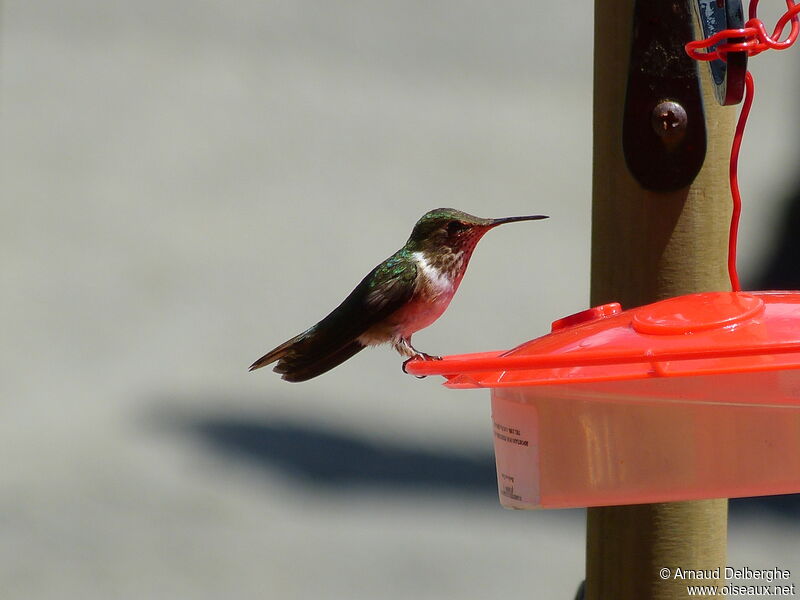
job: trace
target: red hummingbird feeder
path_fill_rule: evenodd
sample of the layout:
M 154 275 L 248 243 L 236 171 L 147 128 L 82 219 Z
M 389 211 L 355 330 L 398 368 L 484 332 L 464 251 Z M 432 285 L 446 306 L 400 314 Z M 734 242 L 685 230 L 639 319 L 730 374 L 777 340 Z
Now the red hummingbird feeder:
M 800 292 L 719 292 L 682 296 L 625 311 L 615 302 L 554 321 L 551 333 L 507 351 L 445 357 L 442 361 L 413 361 L 407 369 L 415 375 L 445 375 L 447 388 L 491 388 L 498 484 L 502 505 L 513 508 L 600 506 L 800 492 Z
M 414 360 L 407 365 L 407 372 L 418 376 L 443 375 L 450 389 L 490 388 L 500 503 L 509 508 L 546 508 L 617 505 L 778 494 L 800 492 L 800 291 L 741 292 L 735 264 L 740 198 L 737 179 L 738 152 L 753 97 L 753 80 L 740 61 L 743 53 L 753 55 L 769 48 L 785 49 L 798 37 L 800 6 L 788 0 L 789 9 L 770 38 L 755 15 L 756 1 L 750 4 L 750 20 L 742 27 L 724 29 L 686 47 L 691 57 L 711 62 L 737 56 L 717 84 L 726 86 L 716 95 L 720 104 L 736 103 L 742 89 L 745 95 L 732 149 L 730 177 L 734 208 L 730 232 L 728 267 L 733 291 L 684 295 L 628 310 L 613 302 L 556 320 L 550 333 L 509 350 L 448 356 L 439 361 Z M 785 42 L 775 41 L 789 22 L 792 30 Z

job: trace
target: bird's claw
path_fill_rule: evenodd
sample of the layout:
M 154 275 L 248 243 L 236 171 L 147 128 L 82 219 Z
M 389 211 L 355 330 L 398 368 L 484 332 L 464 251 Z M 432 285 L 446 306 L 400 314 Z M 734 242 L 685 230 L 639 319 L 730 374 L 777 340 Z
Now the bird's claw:
M 426 353 L 418 352 L 413 356 L 409 358 L 402 363 L 402 369 L 404 373 L 408 374 L 407 366 L 411 361 L 420 360 L 428 361 L 429 360 L 442 360 L 442 356 L 430 355 Z M 428 377 L 425 375 L 415 375 L 416 378 L 421 379 Z

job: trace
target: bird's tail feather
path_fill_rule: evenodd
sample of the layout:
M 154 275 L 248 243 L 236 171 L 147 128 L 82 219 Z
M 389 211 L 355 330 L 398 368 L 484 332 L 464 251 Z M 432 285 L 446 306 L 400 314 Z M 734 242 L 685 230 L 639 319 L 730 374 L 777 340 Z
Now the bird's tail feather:
M 250 371 L 263 367 L 277 361 L 274 371 L 281 374 L 284 380 L 294 382 L 306 381 L 323 373 L 337 366 L 354 355 L 365 347 L 356 339 L 338 339 L 329 335 L 324 335 L 323 331 L 314 327 L 285 342 L 254 362 L 250 367 Z
M 300 382 L 305 381 L 331 370 L 365 348 L 357 339 L 327 355 L 303 357 L 303 361 L 279 361 L 274 370 L 282 375 L 282 379 L 291 382 Z
M 301 341 L 307 332 L 305 332 L 285 342 L 269 352 L 257 360 L 249 367 L 249 371 L 252 371 L 268 365 L 280 359 L 291 350 L 292 346 Z

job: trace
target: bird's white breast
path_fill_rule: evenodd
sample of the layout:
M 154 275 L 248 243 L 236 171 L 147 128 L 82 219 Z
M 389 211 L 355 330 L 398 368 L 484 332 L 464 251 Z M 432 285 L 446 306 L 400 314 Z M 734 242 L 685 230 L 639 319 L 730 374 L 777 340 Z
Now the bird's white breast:
M 414 252 L 413 255 L 430 290 L 436 296 L 451 296 L 454 292 L 454 283 L 453 279 L 431 264 L 427 259 L 423 252 Z
M 419 271 L 418 275 L 417 288 L 413 299 L 395 315 L 398 328 L 397 333 L 403 337 L 408 337 L 413 333 L 428 326 L 441 316 L 448 306 L 457 288 L 457 283 L 444 272 L 430 263 L 422 252 L 414 252 L 413 256 L 417 263 Z
M 460 282 L 460 277 L 455 278 L 448 276 L 447 271 L 442 270 L 433 265 L 422 252 L 415 252 L 411 255 L 417 264 L 418 272 L 414 293 L 411 299 L 385 322 L 371 329 L 359 338 L 364 344 L 371 345 L 386 342 L 387 338 L 396 340 L 402 338 L 409 339 L 413 333 L 428 326 L 438 319 L 447 308 L 455 293 Z M 454 261 L 461 260 L 463 256 L 459 253 L 452 256 Z

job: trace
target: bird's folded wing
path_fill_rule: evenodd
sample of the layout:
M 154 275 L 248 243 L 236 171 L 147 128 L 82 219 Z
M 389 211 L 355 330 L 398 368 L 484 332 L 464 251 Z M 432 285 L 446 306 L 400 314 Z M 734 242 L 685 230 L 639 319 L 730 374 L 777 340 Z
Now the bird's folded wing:
M 336 348 L 356 339 L 374 325 L 381 322 L 406 304 L 412 297 L 417 274 L 417 268 L 415 263 L 395 255 L 377 267 L 365 277 L 344 301 L 324 319 L 312 328 L 319 335 L 327 335 L 331 340 L 324 345 Z
M 385 319 L 408 302 L 413 294 L 417 271 L 415 263 L 395 254 L 369 273 L 337 308 L 317 324 L 274 349 L 255 362 L 249 369 L 257 369 L 278 360 L 275 370 L 291 381 L 303 381 L 333 368 L 365 347 L 358 338 L 374 325 Z

